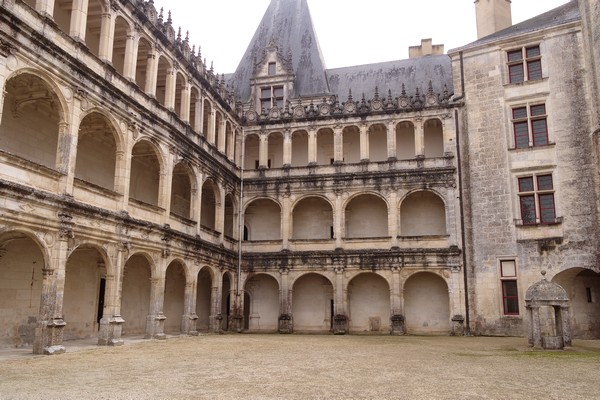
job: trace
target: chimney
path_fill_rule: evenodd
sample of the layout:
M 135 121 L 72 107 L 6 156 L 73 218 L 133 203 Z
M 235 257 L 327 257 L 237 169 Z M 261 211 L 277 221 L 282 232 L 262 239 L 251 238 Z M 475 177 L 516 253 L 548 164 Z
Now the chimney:
M 421 39 L 421 45 L 417 46 L 409 46 L 409 58 L 414 59 L 412 58 L 417 58 L 429 55 L 440 55 L 444 54 L 444 45 L 433 45 L 432 39 Z
M 512 25 L 511 6 L 511 0 L 475 0 L 477 31 L 477 38 L 479 39 L 509 27 Z

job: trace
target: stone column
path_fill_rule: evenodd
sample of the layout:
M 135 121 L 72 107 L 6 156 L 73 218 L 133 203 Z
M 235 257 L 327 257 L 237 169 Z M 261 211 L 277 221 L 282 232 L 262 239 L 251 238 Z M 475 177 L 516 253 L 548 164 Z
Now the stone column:
M 211 332 L 218 333 L 222 330 L 222 324 L 223 316 L 221 311 L 222 309 L 222 282 L 223 278 L 221 274 L 216 274 L 211 286 L 211 314 L 209 318 L 209 329 Z
M 572 346 L 572 339 L 570 323 L 570 308 L 567 306 L 561 306 L 560 309 L 560 316 L 559 320 L 561 321 L 562 333 L 563 338 L 564 342 L 564 346 Z M 561 335 L 561 332 L 557 332 L 557 334 Z
M 291 207 L 289 195 L 285 194 L 282 199 L 281 222 L 281 229 L 282 249 L 289 249 L 289 240 L 292 235 Z
M 388 122 L 387 131 L 387 149 L 388 159 L 393 160 L 397 160 L 397 153 L 396 132 L 395 128 L 396 122 L 392 120 Z
M 115 190 L 122 195 L 121 202 L 121 210 L 126 211 L 128 210 L 128 206 L 130 187 L 130 180 L 131 168 L 132 152 L 127 143 L 129 138 L 126 138 L 124 145 L 124 149 L 117 150 L 116 157 Z
M 164 214 L 161 222 L 164 224 L 168 222 L 170 215 L 172 184 L 173 173 L 176 154 L 172 153 L 176 150 L 172 147 L 167 153 L 166 161 L 162 171 L 160 173 L 160 177 L 158 199 L 158 206 L 165 210 Z
M 55 5 L 55 0 L 37 0 L 36 3 L 36 9 L 40 14 L 50 18 L 53 19 L 53 13 Z
M 424 133 L 423 122 L 421 118 L 415 119 L 415 153 L 417 158 L 424 158 Z
M 182 90 L 181 103 L 179 113 L 180 117 L 183 122 L 188 123 L 190 119 L 190 103 L 191 99 L 190 98 L 191 90 L 190 86 L 187 82 Z
M 317 159 L 317 133 L 314 129 L 310 128 L 308 132 L 308 164 L 310 165 L 314 165 L 318 164 Z
M 397 191 L 390 191 L 387 196 L 389 205 L 388 216 L 388 235 L 391 236 L 391 247 L 398 247 L 399 244 L 398 239 L 399 232 L 398 221 L 398 206 Z
M 63 329 L 66 325 L 62 313 L 66 267 L 70 245 L 69 242 L 73 239 L 73 234 L 71 230 L 67 228 L 60 231 L 56 236 L 57 240 L 54 246 L 51 250 L 49 264 L 43 268 L 43 281 L 39 315 L 35 335 L 33 349 L 33 354 L 44 354 L 48 355 L 64 353 L 66 348 L 63 345 Z
M 196 131 L 202 134 L 206 140 L 208 137 L 208 132 L 204 132 L 204 99 L 206 95 L 206 93 L 204 89 L 200 90 L 200 94 L 199 98 L 197 102 L 197 108 L 196 119 L 198 123 L 197 126 Z
M 342 194 L 342 190 L 335 190 L 336 197 L 335 201 L 334 218 L 334 233 L 336 248 L 343 248 L 343 238 L 345 234 L 344 229 L 344 215 Z
M 218 185 L 219 195 L 219 200 L 216 205 L 216 211 L 215 209 L 216 216 L 215 225 L 215 229 L 219 234 L 219 243 L 222 244 L 224 243 L 224 235 L 225 205 L 224 207 L 225 201 L 226 192 L 223 184 L 220 185 Z
M 136 77 L 137 58 L 138 44 L 136 37 L 133 33 L 128 32 L 126 40 L 126 44 L 124 61 L 123 74 L 125 78 L 131 81 L 135 81 Z
M 539 305 L 531 307 L 533 319 L 532 317 L 532 325 L 533 345 L 536 348 L 542 348 L 541 328 L 539 310 Z
M 199 133 L 202 132 L 202 116 L 203 118 L 202 112 L 203 114 L 202 107 L 202 103 L 201 99 L 197 99 L 195 103 L 191 106 L 193 106 L 195 110 L 193 125 L 194 123 L 194 128 L 195 132 Z
M 69 33 L 71 37 L 82 42 L 85 42 L 87 20 L 88 6 L 88 0 L 73 0 L 72 5 L 70 27 L 70 31 Z
M 259 136 L 259 168 L 267 168 L 268 166 L 268 143 L 269 137 L 267 133 L 262 132 Z
M 534 342 L 533 323 L 533 312 L 531 307 L 530 306 L 526 306 L 526 317 L 529 325 L 528 330 L 528 342 L 529 346 L 534 346 Z
M 160 276 L 153 276 L 151 279 L 151 288 L 149 312 L 147 318 L 145 338 L 166 339 L 164 328 L 166 317 L 163 312 L 165 284 L 165 270 L 164 265 L 162 265 L 158 269 Z M 161 257 L 161 264 L 165 263 L 165 259 Z
M 347 290 L 344 285 L 345 283 L 343 277 L 345 268 L 342 266 L 336 266 L 334 269 L 336 274 L 335 279 L 335 286 L 334 291 L 335 300 L 334 309 L 335 309 L 333 325 L 333 333 L 337 335 L 348 333 L 348 319 L 346 309 Z
M 366 123 L 362 123 L 361 125 L 360 123 L 360 156 L 361 162 L 368 161 L 369 159 L 369 138 L 368 127 Z
M 406 333 L 405 326 L 405 322 L 403 302 L 403 290 L 401 286 L 401 280 L 400 273 L 401 269 L 399 265 L 392 266 L 392 282 L 390 302 L 391 306 L 391 335 L 403 335 Z
M 148 54 L 146 69 L 146 76 L 144 92 L 150 96 L 156 97 L 157 76 L 158 70 L 158 55 L 155 49 L 151 49 Z
M 338 125 L 339 126 L 335 126 L 334 131 L 334 163 L 343 163 L 343 131 L 342 127 Z
M 208 142 L 214 145 L 215 143 L 216 118 L 216 112 L 215 110 L 211 110 L 211 112 L 209 116 L 210 121 L 209 119 L 207 138 Z
M 289 333 L 293 333 L 293 317 L 291 313 L 291 307 L 290 298 L 291 292 L 288 285 L 289 269 L 287 268 L 280 268 L 281 279 L 280 280 L 280 296 L 279 301 L 280 305 L 279 326 L 279 333 L 285 334 Z
M 186 281 L 184 299 L 184 313 L 182 316 L 181 332 L 192 336 L 196 336 L 200 333 L 197 330 L 197 321 L 198 317 L 195 311 L 196 307 L 197 283 L 197 275 L 196 278 L 193 282 L 189 281 Z
M 292 142 L 291 131 L 288 129 L 284 131 L 283 154 L 283 167 L 287 167 L 291 166 L 292 160 Z
M 101 320 L 98 335 L 98 345 L 111 346 L 118 346 L 124 344 L 121 336 L 123 323 L 125 322 L 120 313 L 123 276 L 124 267 L 128 254 L 127 246 L 120 242 L 116 248 L 116 253 L 111 259 L 113 265 L 107 266 L 105 297 L 103 316 Z
M 225 118 L 221 118 L 220 125 L 218 128 L 218 133 L 219 137 L 218 142 L 218 150 L 223 153 L 227 152 L 226 151 L 226 122 Z
M 451 269 L 450 275 L 449 292 L 449 303 L 451 315 L 451 334 L 457 336 L 464 336 L 466 327 L 464 323 L 465 319 L 464 317 L 465 311 L 462 307 L 462 303 L 463 293 L 461 289 L 462 281 L 461 266 L 459 262 L 448 264 Z
M 165 93 L 165 102 L 164 106 L 169 110 L 173 111 L 175 107 L 176 77 L 176 72 L 174 68 L 170 67 L 167 71 Z
M 197 181 L 197 185 L 196 200 L 197 198 L 195 214 L 197 216 L 196 233 L 197 236 L 200 237 L 202 231 L 201 228 L 201 220 L 202 198 L 202 192 L 203 188 L 204 174 L 202 171 L 198 171 Z
M 115 25 L 112 18 L 112 14 L 110 12 L 106 12 L 101 15 L 101 27 L 99 49 L 99 58 L 105 62 L 112 63 L 113 51 L 114 37 Z

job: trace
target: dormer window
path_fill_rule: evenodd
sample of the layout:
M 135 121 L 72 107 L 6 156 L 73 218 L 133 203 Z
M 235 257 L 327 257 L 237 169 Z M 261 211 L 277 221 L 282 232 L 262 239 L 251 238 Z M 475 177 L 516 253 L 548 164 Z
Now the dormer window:
M 268 74 L 269 76 L 273 76 L 276 75 L 276 63 L 274 62 L 269 62 L 268 65 Z
M 283 86 L 275 86 L 271 87 L 265 87 L 261 88 L 261 109 L 268 110 L 275 106 L 282 109 L 284 105 L 284 90 Z

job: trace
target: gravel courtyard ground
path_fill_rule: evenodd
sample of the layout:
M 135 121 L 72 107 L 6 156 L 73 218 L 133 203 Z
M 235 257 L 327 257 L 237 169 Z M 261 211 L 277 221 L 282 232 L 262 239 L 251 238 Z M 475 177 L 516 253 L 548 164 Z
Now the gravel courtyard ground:
M 374 336 L 262 335 L 240 334 L 169 338 L 165 341 L 139 341 L 117 348 L 98 347 L 81 349 L 56 356 L 36 356 L 0 357 L 0 399 L 289 399 L 599 399 L 600 341 L 575 341 L 573 347 L 564 351 L 534 351 L 528 348 L 524 338 L 408 337 Z

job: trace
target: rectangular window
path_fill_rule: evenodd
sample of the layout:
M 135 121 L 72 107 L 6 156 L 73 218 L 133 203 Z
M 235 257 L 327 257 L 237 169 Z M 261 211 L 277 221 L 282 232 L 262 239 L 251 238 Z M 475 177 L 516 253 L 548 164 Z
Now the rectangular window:
M 554 194 L 553 179 L 551 174 L 523 177 L 518 178 L 518 186 L 521 221 L 523 225 L 548 224 L 556 223 L 556 218 Z
M 528 148 L 530 145 L 535 146 L 549 145 L 546 108 L 544 104 L 531 105 L 512 108 L 512 118 L 514 137 L 515 148 Z
M 592 292 L 590 287 L 586 288 L 586 298 L 588 303 L 592 303 Z
M 275 62 L 271 62 L 269 63 L 268 64 L 268 75 L 271 76 L 276 75 L 276 64 Z
M 518 293 L 516 264 L 515 260 L 501 260 L 500 265 L 503 306 L 504 315 L 519 315 Z
M 282 110 L 284 106 L 284 90 L 283 86 L 278 86 L 276 87 L 271 87 L 261 88 L 261 108 L 268 112 L 272 107 L 276 106 Z
M 506 52 L 507 54 L 507 58 L 510 83 L 520 83 L 526 80 L 529 81 L 542 79 L 541 53 L 539 46 L 532 46 Z

